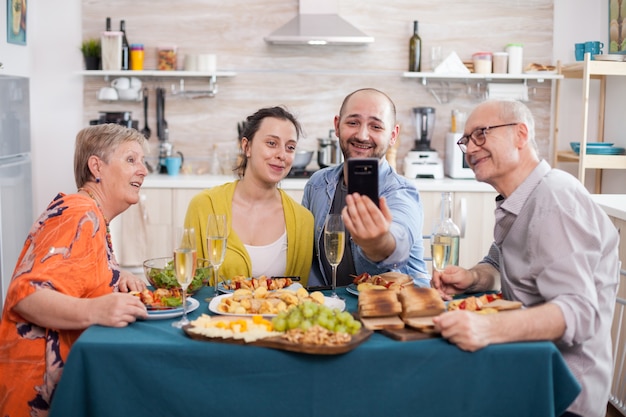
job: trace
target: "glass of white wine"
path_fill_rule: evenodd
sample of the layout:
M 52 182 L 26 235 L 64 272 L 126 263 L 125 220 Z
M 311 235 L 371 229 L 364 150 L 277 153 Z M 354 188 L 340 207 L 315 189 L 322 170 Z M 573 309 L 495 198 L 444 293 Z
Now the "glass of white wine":
M 431 247 L 433 267 L 435 270 L 440 272 L 444 270 L 451 262 L 452 244 L 452 237 L 447 235 L 433 234 L 431 238 Z
M 343 257 L 345 242 L 345 229 L 341 214 L 329 214 L 325 221 L 324 236 L 324 241 L 325 255 L 332 269 L 332 280 L 331 285 L 333 298 L 340 298 L 336 293 L 336 270 Z
M 182 289 L 182 302 L 183 314 L 180 320 L 172 323 L 172 326 L 180 328 L 190 323 L 187 317 L 187 288 L 191 283 L 195 274 L 197 256 L 195 232 L 195 228 L 184 228 L 181 232 L 174 249 L 174 266 L 177 280 Z
M 211 214 L 208 216 L 207 227 L 207 257 L 213 268 L 214 274 L 213 272 L 214 295 L 217 296 L 218 292 L 218 286 L 219 276 L 218 272 L 221 265 L 224 260 L 227 242 L 227 216 L 224 214 Z

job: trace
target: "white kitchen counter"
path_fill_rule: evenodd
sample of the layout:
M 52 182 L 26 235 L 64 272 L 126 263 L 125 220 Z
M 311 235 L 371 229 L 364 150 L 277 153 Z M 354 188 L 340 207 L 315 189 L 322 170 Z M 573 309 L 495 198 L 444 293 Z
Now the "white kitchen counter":
M 609 216 L 623 220 L 626 220 L 626 194 L 593 194 L 592 196 L 593 200 L 599 204 L 605 211 Z
M 164 188 L 187 189 L 204 189 L 219 185 L 237 179 L 233 176 L 195 175 L 187 175 L 171 176 L 163 174 L 151 174 L 145 178 L 142 188 Z M 472 179 L 460 179 L 458 180 L 447 178 L 439 180 L 429 179 L 418 179 L 414 180 L 419 191 L 430 191 L 471 192 L 496 192 L 490 185 L 478 182 Z M 280 182 L 281 188 L 289 190 L 303 190 L 308 179 L 287 178 Z

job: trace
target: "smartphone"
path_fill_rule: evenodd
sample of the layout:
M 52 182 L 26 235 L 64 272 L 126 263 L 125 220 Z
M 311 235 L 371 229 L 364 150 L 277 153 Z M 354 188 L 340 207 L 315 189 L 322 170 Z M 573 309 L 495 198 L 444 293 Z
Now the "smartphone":
M 379 160 L 375 158 L 356 158 L 352 159 L 348 159 L 348 194 L 356 193 L 367 196 L 378 206 L 379 202 L 378 170 Z

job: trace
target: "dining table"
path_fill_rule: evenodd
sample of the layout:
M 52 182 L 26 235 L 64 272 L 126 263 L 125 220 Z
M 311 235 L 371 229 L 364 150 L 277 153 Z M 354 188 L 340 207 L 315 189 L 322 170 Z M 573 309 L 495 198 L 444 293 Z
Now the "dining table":
M 193 416 L 297 416 L 301 417 L 336 416 L 401 416 L 552 417 L 561 415 L 577 396 L 581 389 L 555 345 L 548 341 L 497 344 L 472 352 L 464 351 L 438 336 L 409 341 L 399 341 L 375 331 L 365 341 L 346 353 L 329 355 L 294 352 L 280 349 L 193 339 L 182 330 L 171 325 L 178 317 L 158 320 L 139 320 L 123 328 L 92 326 L 85 330 L 72 347 L 54 395 L 49 416 L 54 417 L 80 416 L 101 417 L 117 416 L 150 417 Z M 200 306 L 188 315 L 193 320 L 203 314 L 215 314 L 208 309 L 208 301 L 213 295 L 213 288 L 204 287 L 193 296 Z M 347 311 L 357 311 L 357 296 L 339 287 L 336 293 L 345 300 Z

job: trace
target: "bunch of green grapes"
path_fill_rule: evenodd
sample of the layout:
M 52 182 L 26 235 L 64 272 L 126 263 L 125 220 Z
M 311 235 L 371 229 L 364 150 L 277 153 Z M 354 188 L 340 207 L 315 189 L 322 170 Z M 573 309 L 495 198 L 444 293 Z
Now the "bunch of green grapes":
M 357 320 L 348 312 L 341 312 L 337 309 L 332 309 L 326 306 L 307 301 L 280 313 L 272 320 L 274 330 L 281 332 L 299 328 L 305 331 L 316 324 L 333 332 L 353 334 L 357 333 L 361 327 L 361 322 Z

